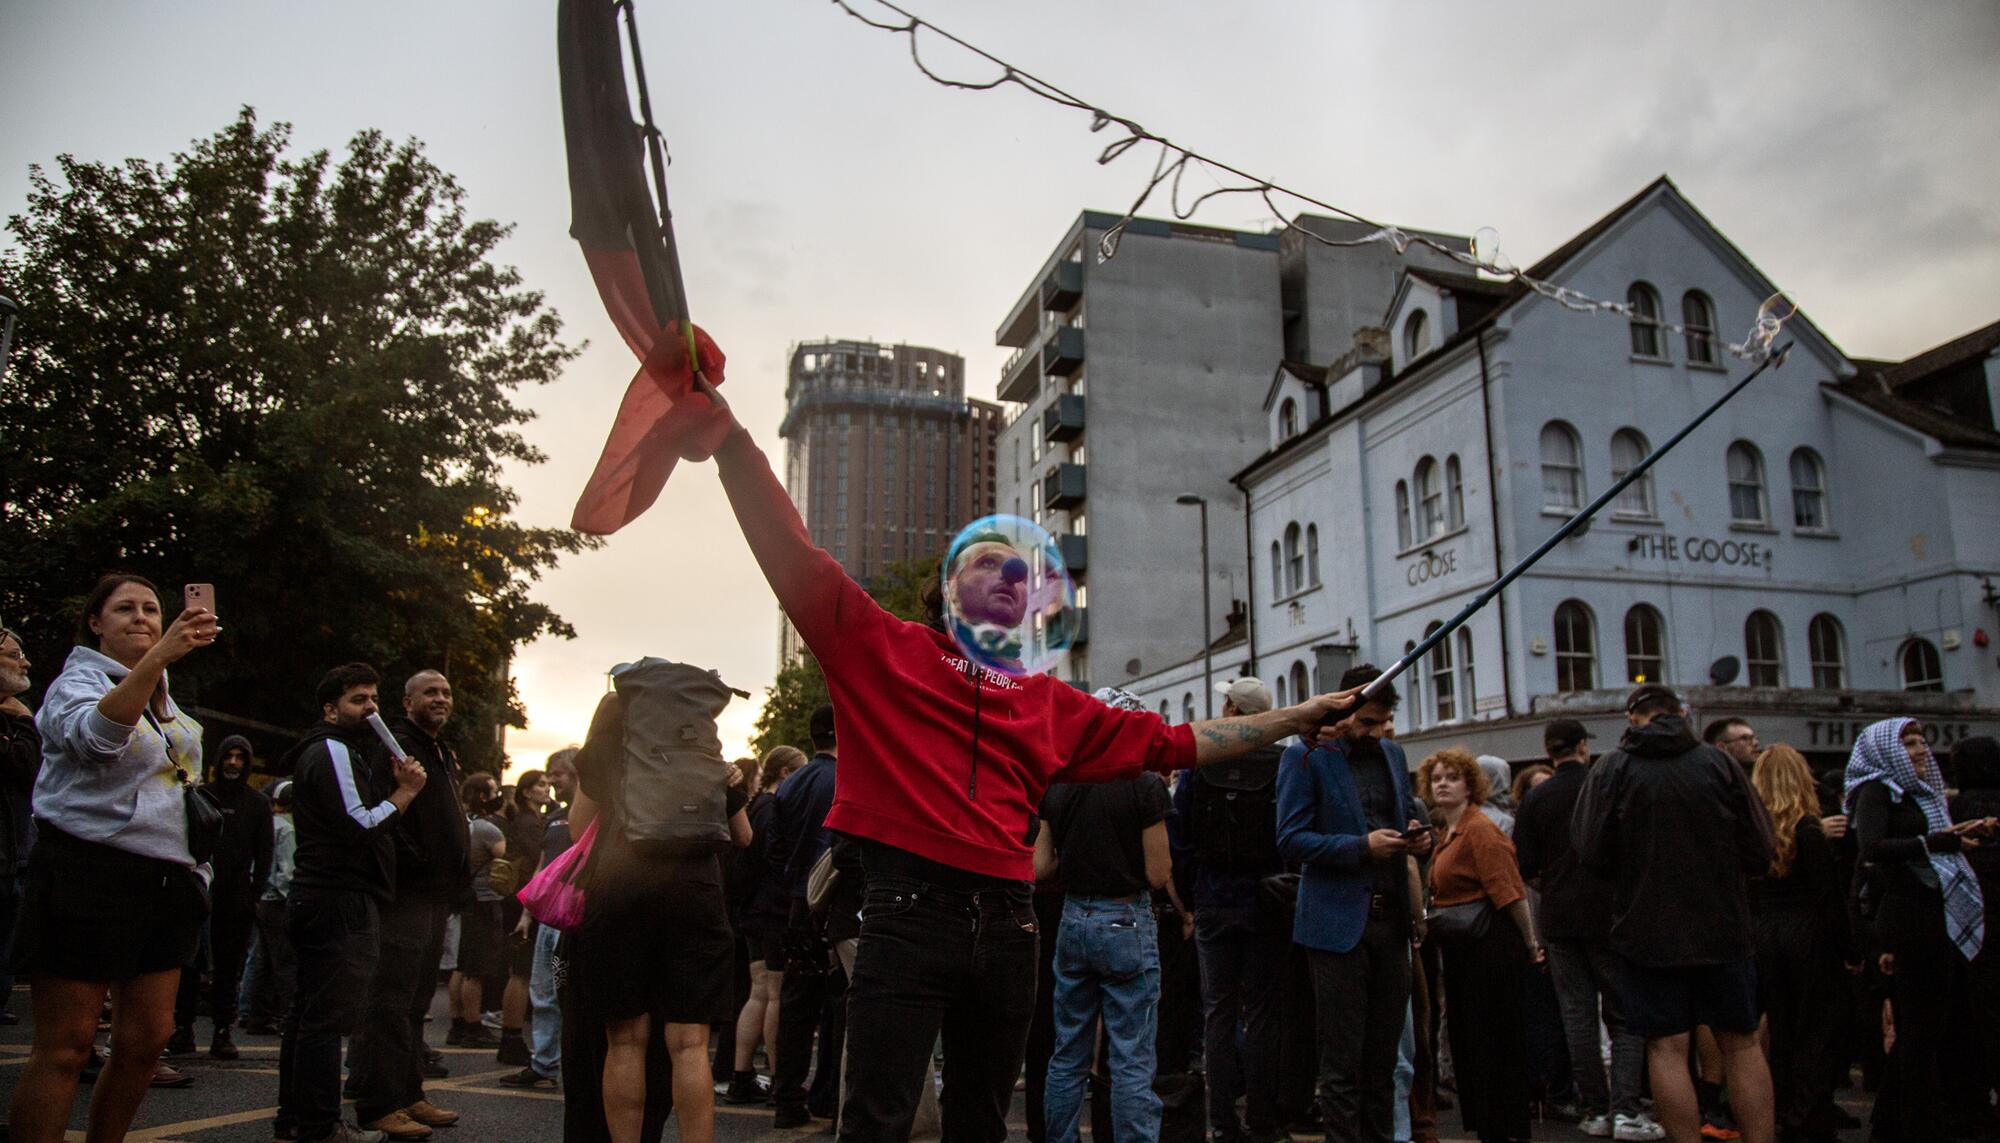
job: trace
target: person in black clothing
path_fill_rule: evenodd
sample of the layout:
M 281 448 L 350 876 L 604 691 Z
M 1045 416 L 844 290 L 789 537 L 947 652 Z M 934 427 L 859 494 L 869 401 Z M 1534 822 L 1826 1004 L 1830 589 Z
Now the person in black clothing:
M 1775 1133 L 1770 1074 L 1756 1035 L 1759 1022 L 1748 878 L 1763 874 L 1775 855 L 1771 824 L 1742 767 L 1717 749 L 1698 743 L 1689 730 L 1679 696 L 1663 685 L 1649 683 L 1631 692 L 1626 705 L 1629 727 L 1618 748 L 1589 769 L 1572 816 L 1572 845 L 1580 862 L 1605 872 L 1614 882 L 1611 946 L 1619 958 L 1620 996 L 1627 1024 L 1645 1039 L 1656 1108 L 1670 1139 L 1692 1141 L 1700 1130 L 1698 1101 L 1687 1064 L 1692 1031 L 1700 1024 L 1713 1028 L 1722 1052 L 1732 1103 L 1748 1143 L 1770 1143 Z
M 1284 748 L 1272 744 L 1224 764 L 1183 772 L 1173 795 L 1175 814 L 1168 822 L 1177 879 L 1187 878 L 1180 891 L 1193 910 L 1202 989 L 1208 1123 L 1217 1140 L 1237 1140 L 1246 1134 L 1266 1138 L 1278 1128 L 1279 1027 L 1275 1002 L 1290 933 L 1259 900 L 1260 882 L 1284 871 L 1276 836 L 1276 774 Z M 1244 677 L 1220 685 L 1224 717 L 1261 713 L 1273 707 L 1271 692 L 1259 679 Z M 1238 1119 L 1237 1101 L 1247 1095 L 1244 1119 Z
M 1967 1123 L 1987 1139 L 2000 1135 L 2000 1123 L 1995 1122 L 1990 1097 L 2000 1086 L 2000 951 L 1984 946 L 1970 965 L 1968 997 L 1957 1050 L 1947 1053 L 1951 1073 L 1947 1081 L 1957 1103 L 1972 1113 Z M 1961 821 L 2000 817 L 2000 742 L 1991 737 L 1980 736 L 1960 740 L 1951 751 L 1949 773 L 1960 792 L 1950 800 L 1952 818 Z M 1981 885 L 1988 932 L 1994 931 L 2000 911 L 2000 846 L 1982 845 L 1965 855 Z
M 1917 720 L 1897 718 L 1872 724 L 1857 737 L 1846 771 L 1846 804 L 1860 848 L 1862 914 L 1871 915 L 1882 971 L 1888 975 L 1896 1031 L 1887 1080 L 1874 1112 L 1874 1138 L 1909 1143 L 1936 1137 L 1942 1100 L 1939 1082 L 1951 1018 L 1965 1001 L 1968 965 L 1981 953 L 1985 938 L 1985 906 L 1981 886 L 1966 856 L 1993 833 L 1993 817 L 1953 823 L 1942 776 Z
M 1659 1138 L 1663 1135 L 1640 1108 L 1646 1057 L 1643 1038 L 1626 1026 L 1618 998 L 1610 939 L 1613 886 L 1600 872 L 1578 862 L 1572 846 L 1571 820 L 1590 767 L 1589 735 L 1581 722 L 1558 718 L 1544 728 L 1544 746 L 1555 772 L 1529 792 L 1519 803 L 1513 839 L 1522 878 L 1539 883 L 1537 927 L 1546 948 L 1586 1134 L 1606 1133 L 1622 1139 Z M 1611 1034 L 1610 1082 L 1600 1062 L 1599 1020 Z
M 460 773 L 454 752 L 440 737 L 453 709 L 452 685 L 440 671 L 425 669 L 411 675 L 403 687 L 402 715 L 389 724 L 405 755 L 421 763 L 427 779 L 406 810 L 390 827 L 395 852 L 394 897 L 380 909 L 380 958 L 369 991 L 366 1012 L 352 1042 L 350 1087 L 361 1122 L 381 1122 L 399 1112 L 424 1129 L 455 1124 L 458 1113 L 438 1108 L 425 1096 L 424 1081 L 448 1073 L 428 1060 L 423 1029 L 437 985 L 437 970 L 453 901 L 470 892 L 467 823 L 457 795 Z
M 213 858 L 207 945 L 210 953 L 210 1005 L 215 1028 L 209 1054 L 228 1061 L 240 1055 L 230 1035 L 236 1021 L 239 986 L 256 917 L 256 905 L 270 879 L 273 857 L 273 823 L 270 802 L 247 783 L 253 754 L 248 739 L 233 734 L 223 740 L 208 771 L 206 786 L 224 814 L 224 830 Z M 175 1017 L 176 1031 L 167 1048 L 169 1054 L 194 1052 L 194 1025 L 201 988 L 199 972 L 183 971 L 178 991 Z
M 529 1006 L 529 983 L 533 967 L 533 918 L 527 915 L 516 895 L 540 867 L 547 826 L 546 812 L 552 801 L 552 785 L 541 770 L 528 770 L 519 775 L 503 809 L 501 823 L 506 836 L 506 857 L 516 872 L 514 889 L 502 894 L 502 925 L 505 936 L 506 977 L 501 1006 L 502 1022 L 501 1041 L 496 1054 L 499 1063 L 526 1066 L 530 1063 L 525 1033 Z
M 431 1133 L 399 1110 L 358 1132 L 341 1120 L 341 1038 L 358 1027 L 380 955 L 379 911 L 394 895 L 396 855 L 391 832 L 428 781 L 424 764 L 412 758 L 387 759 L 364 721 L 377 710 L 378 674 L 366 664 L 353 663 L 328 671 L 316 689 L 325 720 L 306 732 L 285 758 L 292 772 L 297 851 L 287 922 L 297 961 L 297 993 L 286 1021 L 281 1048 L 276 1137 L 309 1143 L 322 1139 L 380 1141 L 390 1125 L 404 1138 L 425 1138 Z
M 42 741 L 32 713 L 20 697 L 30 688 L 29 660 L 16 633 L 0 627 L 0 732 L 6 735 L 0 755 L 0 952 L 9 946 L 21 896 L 20 889 L 33 837 L 31 794 L 42 760 Z M 17 1025 L 18 1017 L 9 1010 L 14 976 L 0 965 L 0 1025 Z
M 811 1121 L 806 1085 L 814 1038 L 829 998 L 831 945 L 812 927 L 806 906 L 807 879 L 813 866 L 832 840 L 824 824 L 833 801 L 837 750 L 832 706 L 822 704 L 809 719 L 814 756 L 781 789 L 774 807 L 768 853 L 767 878 L 786 903 L 788 920 L 782 940 L 786 956 L 779 1003 L 778 1037 L 773 1066 L 772 1095 L 775 1106 L 774 1125 L 779 1128 L 799 1127 Z
M 736 855 L 730 891 L 732 922 L 749 947 L 751 991 L 741 1008 L 735 1030 L 733 1068 L 724 1102 L 736 1106 L 761 1101 L 767 1096 L 754 1071 L 754 1053 L 760 1041 L 775 1062 L 784 962 L 781 936 L 789 919 L 789 900 L 769 870 L 770 839 L 775 818 L 778 791 L 806 761 L 806 755 L 795 747 L 781 745 L 768 750 L 761 762 L 758 782 L 747 811 L 752 833 L 751 846 Z
M 1832 1140 L 1839 1126 L 1831 1119 L 1833 1076 L 1825 1061 L 1832 1044 L 1838 1005 L 1829 1002 L 1847 975 L 1846 963 L 1859 958 L 1849 948 L 1844 885 L 1839 879 L 1839 862 L 1821 825 L 1817 792 L 1809 766 L 1796 750 L 1780 743 L 1761 752 L 1752 772 L 1752 784 L 1772 817 L 1777 854 L 1767 874 L 1752 883 L 1758 941 L 1758 982 L 1781 1137 L 1790 1140 Z

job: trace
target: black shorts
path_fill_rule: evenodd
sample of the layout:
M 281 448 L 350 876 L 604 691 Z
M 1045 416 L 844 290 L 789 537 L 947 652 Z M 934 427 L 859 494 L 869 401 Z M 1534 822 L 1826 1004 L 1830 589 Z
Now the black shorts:
M 190 868 L 77 838 L 38 821 L 38 838 L 27 865 L 25 893 L 20 903 L 10 959 L 12 972 L 25 976 L 42 975 L 80 981 L 115 981 L 180 968 L 193 959 L 208 910 L 208 892 Z
M 461 928 L 457 955 L 456 970 L 469 980 L 504 980 L 507 970 L 503 941 L 504 937 L 501 901 L 477 901 L 461 914 Z
M 589 880 L 585 921 L 571 934 L 567 977 L 579 1001 L 601 1018 L 615 1021 L 645 1015 L 660 1023 L 707 1024 L 735 1018 L 734 941 L 713 856 L 678 858 L 626 853 L 608 854 Z
M 1621 957 L 1617 985 L 1626 1027 L 1644 1038 L 1654 1039 L 1687 1033 L 1699 1025 L 1727 1033 L 1750 1034 L 1757 1032 L 1760 1020 L 1754 957 L 1720 964 L 1678 967 L 1646 966 Z

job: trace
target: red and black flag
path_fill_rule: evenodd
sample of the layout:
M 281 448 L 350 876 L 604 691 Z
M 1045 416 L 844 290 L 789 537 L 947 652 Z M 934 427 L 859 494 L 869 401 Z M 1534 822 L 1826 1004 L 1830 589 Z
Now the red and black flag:
M 571 235 L 580 243 L 597 288 L 617 329 L 642 364 L 627 390 L 594 471 L 575 508 L 571 526 L 588 534 L 611 534 L 651 506 L 679 459 L 704 460 L 718 446 L 728 424 L 694 385 L 696 372 L 711 385 L 723 382 L 724 355 L 690 320 L 665 194 L 663 149 L 653 128 L 635 31 L 631 39 L 645 125 L 632 120 L 617 13 L 625 7 L 629 28 L 631 0 L 559 0 L 558 52 L 572 209 Z M 647 155 L 653 158 L 653 187 L 647 185 Z

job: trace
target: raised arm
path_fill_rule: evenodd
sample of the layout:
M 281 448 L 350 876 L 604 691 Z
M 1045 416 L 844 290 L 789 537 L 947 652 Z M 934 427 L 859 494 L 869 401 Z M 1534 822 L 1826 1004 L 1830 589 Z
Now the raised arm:
M 1253 714 L 1192 723 L 1195 741 L 1195 763 L 1199 765 L 1230 759 L 1293 735 L 1304 735 L 1315 731 L 1330 712 L 1346 705 L 1361 688 L 1318 696 L 1296 705 Z

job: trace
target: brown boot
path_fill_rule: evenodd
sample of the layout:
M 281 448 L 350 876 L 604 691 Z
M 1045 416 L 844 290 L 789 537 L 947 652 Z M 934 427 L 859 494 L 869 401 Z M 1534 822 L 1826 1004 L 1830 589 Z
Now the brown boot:
M 404 1109 L 404 1114 L 422 1125 L 433 1128 L 453 1126 L 460 1120 L 460 1113 L 440 1108 L 425 1099 L 418 1102 Z
M 419 1143 L 432 1137 L 432 1129 L 412 1118 L 404 1110 L 397 1110 L 375 1121 L 360 1125 L 363 1130 L 381 1132 L 387 1139 L 401 1143 Z

